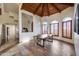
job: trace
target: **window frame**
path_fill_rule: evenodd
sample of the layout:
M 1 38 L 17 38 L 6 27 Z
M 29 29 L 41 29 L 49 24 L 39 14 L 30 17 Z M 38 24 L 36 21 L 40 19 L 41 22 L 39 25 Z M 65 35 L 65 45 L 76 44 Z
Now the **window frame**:
M 48 25 L 46 24 L 42 24 L 42 34 L 48 34 Z M 46 25 L 47 25 L 47 33 L 44 33 L 43 30 L 43 26 Z
M 58 26 L 58 28 L 57 33 L 58 31 L 57 35 L 53 34 L 53 36 L 59 36 L 59 27 L 59 23 L 52 23 L 50 25 L 50 34 L 52 34 L 51 28 L 53 27 L 51 27 L 53 24 L 55 29 L 55 24 L 57 24 Z M 55 31 L 54 30 L 54 32 L 55 32 Z
M 66 20 L 68 21 L 63 21 L 62 24 L 62 37 L 70 39 L 72 39 L 72 20 Z M 67 37 L 67 23 L 70 22 L 71 24 L 70 33 L 70 37 Z M 63 27 L 65 22 L 66 24 L 66 36 L 64 36 L 64 32 Z

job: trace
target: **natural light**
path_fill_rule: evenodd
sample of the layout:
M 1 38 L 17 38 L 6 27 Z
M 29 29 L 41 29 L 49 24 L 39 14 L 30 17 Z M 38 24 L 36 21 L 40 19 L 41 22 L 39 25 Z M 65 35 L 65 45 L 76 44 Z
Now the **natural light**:
M 64 21 L 73 20 L 70 18 L 72 17 L 67 17 L 62 20 Z
M 58 23 L 58 21 L 54 20 L 56 21 L 52 21 L 51 23 Z

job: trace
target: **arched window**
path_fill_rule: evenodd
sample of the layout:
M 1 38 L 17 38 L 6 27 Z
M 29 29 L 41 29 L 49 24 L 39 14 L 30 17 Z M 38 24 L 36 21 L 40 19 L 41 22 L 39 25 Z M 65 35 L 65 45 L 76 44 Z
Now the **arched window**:
M 47 34 L 48 33 L 48 29 L 47 22 L 43 22 L 42 27 L 42 32 L 43 34 Z
M 72 21 L 71 17 L 67 17 L 63 19 L 62 26 L 62 36 L 66 38 L 72 38 Z
M 52 21 L 51 24 L 51 34 L 55 35 L 56 36 L 60 35 L 59 34 L 59 22 L 57 21 Z

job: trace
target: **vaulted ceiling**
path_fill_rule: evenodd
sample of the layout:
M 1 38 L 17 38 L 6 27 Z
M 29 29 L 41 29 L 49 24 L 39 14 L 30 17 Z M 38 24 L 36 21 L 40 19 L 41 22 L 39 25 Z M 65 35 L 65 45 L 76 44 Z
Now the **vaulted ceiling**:
M 75 5 L 72 3 L 23 3 L 21 9 L 25 10 L 40 16 L 42 17 L 43 16 L 47 16 L 57 13 L 62 13 L 60 12 L 67 8 L 69 7 L 73 7 Z

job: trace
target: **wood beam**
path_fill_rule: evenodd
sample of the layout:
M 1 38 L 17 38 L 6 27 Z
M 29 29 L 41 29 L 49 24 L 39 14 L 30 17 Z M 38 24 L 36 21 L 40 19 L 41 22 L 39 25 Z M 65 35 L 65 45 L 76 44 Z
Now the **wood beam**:
M 74 3 L 61 3 L 61 4 L 73 7 L 74 5 Z
M 48 16 L 50 15 L 48 4 L 47 2 L 46 6 L 47 4 L 47 8 Z
M 35 14 L 38 10 L 41 5 L 41 2 L 37 7 L 33 13 Z
M 41 16 L 43 16 L 44 10 L 44 6 L 45 6 L 43 2 L 42 4 L 42 9 Z
M 61 10 L 59 9 L 58 9 L 56 5 L 51 3 L 52 7 L 54 7 L 60 14 Z

